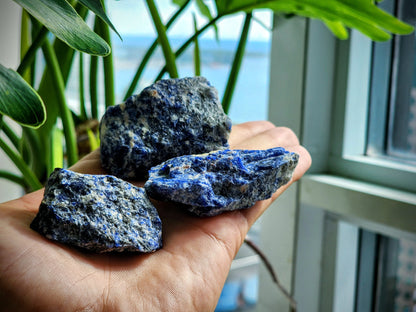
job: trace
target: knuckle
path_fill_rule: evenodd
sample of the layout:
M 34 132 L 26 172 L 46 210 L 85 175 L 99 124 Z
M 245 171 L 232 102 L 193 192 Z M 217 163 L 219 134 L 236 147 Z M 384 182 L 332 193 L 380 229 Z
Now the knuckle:
M 289 145 L 287 146 L 294 145 L 299 145 L 299 140 L 295 132 L 291 129 L 287 127 L 276 127 L 273 132 L 274 139 L 278 142 L 284 142 L 284 145 Z

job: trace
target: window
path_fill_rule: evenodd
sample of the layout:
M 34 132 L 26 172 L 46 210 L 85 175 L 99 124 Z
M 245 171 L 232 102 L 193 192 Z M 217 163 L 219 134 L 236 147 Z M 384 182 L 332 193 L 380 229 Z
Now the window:
M 355 31 L 351 31 L 349 41 L 337 41 L 320 22 L 297 19 L 282 21 L 277 27 L 273 36 L 269 118 L 277 124 L 291 127 L 301 138 L 302 142 L 312 154 L 313 163 L 308 175 L 301 180 L 297 188 L 282 198 L 275 209 L 289 210 L 296 218 L 281 213 L 264 220 L 264 229 L 269 223 L 288 224 L 285 228 L 287 234 L 284 239 L 274 234 L 270 247 L 279 250 L 280 256 L 276 256 L 274 262 L 278 268 L 292 269 L 294 274 L 286 278 L 286 286 L 293 287 L 300 311 L 334 311 L 351 312 L 374 311 L 378 298 L 395 300 L 384 286 L 388 275 L 378 258 L 382 256 L 383 246 L 416 240 L 416 166 L 411 148 L 403 149 L 391 139 L 394 128 L 393 93 L 390 89 L 398 81 L 394 81 L 396 46 L 394 41 L 374 45 L 368 38 Z M 384 261 L 384 267 L 392 269 L 395 259 L 397 254 Z M 292 241 L 296 249 L 291 247 L 281 248 L 281 241 Z M 395 7 L 398 2 L 386 0 L 379 5 Z M 401 114 L 408 126 L 409 109 Z M 362 248 L 368 240 L 373 248 Z M 295 260 L 289 264 L 283 262 L 282 258 Z M 366 279 L 360 276 L 359 272 L 368 272 Z M 288 230 L 290 226 L 297 228 L 295 234 Z M 384 56 L 376 52 L 383 47 Z M 392 248 L 383 254 L 391 254 Z
M 398 239 L 381 236 L 379 240 L 378 263 L 377 261 L 378 276 L 375 303 L 375 307 L 376 311 L 385 312 L 389 311 L 406 312 L 416 311 L 416 240 L 404 239 Z
M 379 155 L 400 158 L 404 160 L 416 161 L 416 46 L 415 33 L 405 36 L 397 36 L 391 41 L 384 43 L 375 43 L 373 48 L 372 75 L 370 102 L 369 133 L 367 151 L 369 155 L 375 156 Z M 384 9 L 392 13 L 396 12 L 400 18 L 411 24 L 416 24 L 416 2 L 408 0 L 402 0 L 396 6 L 393 1 L 383 2 Z

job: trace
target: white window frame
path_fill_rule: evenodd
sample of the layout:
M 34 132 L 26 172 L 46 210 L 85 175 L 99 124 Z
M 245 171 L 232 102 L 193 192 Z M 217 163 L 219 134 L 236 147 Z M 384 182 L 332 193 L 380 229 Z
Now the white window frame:
M 294 292 L 299 305 L 299 311 L 355 311 L 355 274 L 350 274 L 357 270 L 358 229 L 361 228 L 397 238 L 416 238 L 416 167 L 386 159 L 363 156 L 366 142 L 367 114 L 371 57 L 371 41 L 356 31 L 352 31 L 349 41 L 338 41 L 320 22 L 297 17 L 288 19 L 276 17 L 272 40 L 269 120 L 278 125 L 292 128 L 312 155 L 313 164 L 308 174 L 273 205 L 262 219 L 262 246 L 271 258 L 283 284 Z M 275 290 L 268 280 L 267 273 L 261 271 L 260 296 L 260 307 L 266 311 L 270 308 L 280 311 L 290 311 L 286 299 L 272 294 Z M 346 264 L 342 259 L 351 259 Z

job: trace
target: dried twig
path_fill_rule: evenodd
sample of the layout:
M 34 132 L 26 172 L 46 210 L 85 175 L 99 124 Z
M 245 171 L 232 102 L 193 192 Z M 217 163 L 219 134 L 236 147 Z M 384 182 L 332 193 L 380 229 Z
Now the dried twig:
M 289 300 L 292 312 L 296 312 L 297 308 L 297 304 L 295 300 L 290 294 L 286 288 L 281 284 L 274 270 L 272 265 L 266 256 L 254 242 L 247 236 L 246 235 L 245 242 L 255 253 L 259 255 L 260 258 L 266 267 L 266 268 L 271 276 L 273 281 L 277 286 L 286 298 Z

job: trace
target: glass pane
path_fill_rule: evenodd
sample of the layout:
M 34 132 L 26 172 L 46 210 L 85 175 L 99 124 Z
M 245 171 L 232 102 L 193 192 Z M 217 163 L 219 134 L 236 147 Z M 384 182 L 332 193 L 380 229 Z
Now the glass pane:
M 393 73 L 392 100 L 391 105 L 390 126 L 388 136 L 388 154 L 397 156 L 412 157 L 416 157 L 416 40 L 415 33 L 407 36 L 397 36 L 394 50 Z M 416 2 L 413 0 L 404 0 L 399 2 L 398 16 L 410 24 L 415 25 L 416 17 Z
M 381 312 L 411 312 L 416 311 L 416 240 L 400 239 L 395 239 L 382 236 L 380 248 L 379 269 L 377 288 L 376 305 L 376 311 Z

